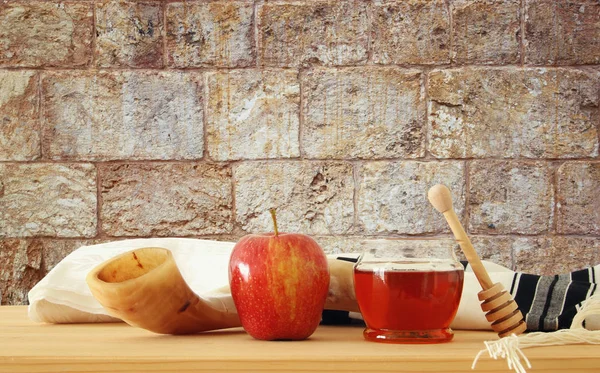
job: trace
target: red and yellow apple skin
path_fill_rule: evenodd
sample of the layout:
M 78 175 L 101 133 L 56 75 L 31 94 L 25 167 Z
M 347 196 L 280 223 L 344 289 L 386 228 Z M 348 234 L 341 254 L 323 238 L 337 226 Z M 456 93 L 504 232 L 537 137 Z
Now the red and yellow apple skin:
M 293 233 L 280 233 L 278 234 L 251 234 L 243 237 L 235 246 L 232 252 L 229 264 L 229 279 L 232 296 L 243 327 L 252 337 L 262 340 L 300 340 L 308 338 L 318 327 L 328 292 L 329 282 L 329 275 L 327 259 L 321 247 L 310 236 Z

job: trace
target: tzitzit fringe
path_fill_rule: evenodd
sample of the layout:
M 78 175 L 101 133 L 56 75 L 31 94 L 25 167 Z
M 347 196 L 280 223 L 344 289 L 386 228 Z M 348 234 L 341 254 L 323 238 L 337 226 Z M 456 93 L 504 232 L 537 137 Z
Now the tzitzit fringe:
M 521 349 L 531 347 L 574 344 L 600 344 L 600 331 L 592 331 L 584 328 L 583 323 L 586 318 L 592 315 L 600 315 L 600 294 L 596 294 L 584 302 L 581 308 L 573 319 L 570 329 L 564 329 L 549 333 L 541 332 L 530 333 L 519 336 L 513 335 L 493 341 L 484 341 L 486 348 L 482 350 L 476 355 L 471 368 L 475 369 L 476 364 L 480 357 L 487 351 L 490 357 L 496 359 L 501 358 L 507 360 L 508 368 L 519 373 L 526 373 L 526 369 L 523 364 L 522 359 L 528 368 L 532 367 L 529 361 Z

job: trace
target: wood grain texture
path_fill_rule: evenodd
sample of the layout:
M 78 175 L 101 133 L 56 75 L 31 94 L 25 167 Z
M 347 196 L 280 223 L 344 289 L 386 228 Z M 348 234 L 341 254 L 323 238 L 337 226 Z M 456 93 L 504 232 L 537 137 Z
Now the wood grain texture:
M 39 325 L 28 320 L 25 306 L 10 307 L 4 306 L 0 308 L 0 372 L 118 372 L 186 372 L 190 371 L 301 372 L 353 371 L 404 372 L 469 372 L 474 355 L 484 346 L 482 341 L 496 339 L 493 332 L 456 331 L 453 342 L 436 345 L 389 345 L 363 341 L 361 327 L 333 327 L 321 326 L 309 340 L 297 342 L 267 342 L 254 340 L 240 329 L 206 333 L 190 336 L 162 336 L 121 324 L 55 325 Z M 600 365 L 600 346 L 580 345 L 535 348 L 525 350 L 536 372 L 597 372 Z M 482 357 L 475 372 L 509 372 L 505 362 Z
M 493 283 L 489 276 L 471 242 L 460 221 L 453 208 L 453 203 L 450 190 L 445 185 L 437 184 L 429 189 L 428 194 L 428 198 L 430 202 L 436 210 L 443 214 L 456 240 L 460 246 L 479 282 L 483 290 L 491 289 Z

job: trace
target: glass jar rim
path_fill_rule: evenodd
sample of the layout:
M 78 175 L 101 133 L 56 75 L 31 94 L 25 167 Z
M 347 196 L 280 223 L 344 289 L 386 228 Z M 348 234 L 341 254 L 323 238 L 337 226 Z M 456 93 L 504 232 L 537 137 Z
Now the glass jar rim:
M 453 240 L 448 238 L 432 239 L 415 239 L 411 240 L 403 239 L 389 239 L 366 239 L 361 241 L 362 250 L 357 260 L 359 262 L 411 262 L 416 263 L 435 262 L 439 263 L 443 262 L 460 263 L 456 256 L 458 249 L 458 244 Z

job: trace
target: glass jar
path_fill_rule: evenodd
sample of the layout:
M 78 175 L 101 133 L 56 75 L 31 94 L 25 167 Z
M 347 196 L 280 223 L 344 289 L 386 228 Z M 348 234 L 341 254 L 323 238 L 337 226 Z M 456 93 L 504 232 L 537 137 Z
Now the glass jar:
M 464 269 L 454 254 L 454 245 L 450 245 L 448 240 L 425 244 L 418 240 L 370 240 L 363 242 L 364 252 L 359 258 L 354 268 L 354 284 L 357 301 L 366 326 L 363 334 L 366 340 L 379 342 L 398 343 L 437 343 L 450 341 L 453 337 L 453 332 L 449 327 L 457 312 L 463 288 Z

